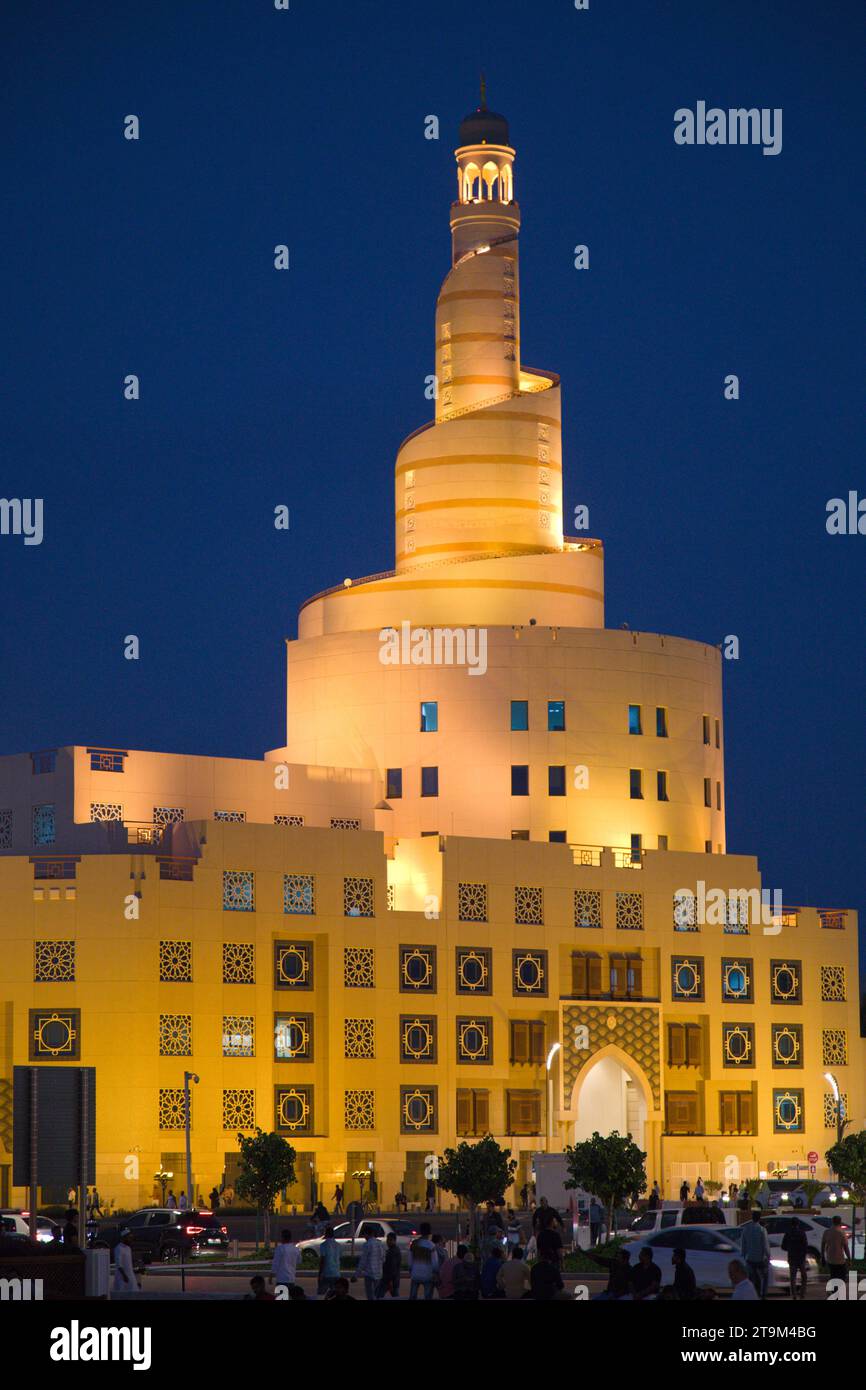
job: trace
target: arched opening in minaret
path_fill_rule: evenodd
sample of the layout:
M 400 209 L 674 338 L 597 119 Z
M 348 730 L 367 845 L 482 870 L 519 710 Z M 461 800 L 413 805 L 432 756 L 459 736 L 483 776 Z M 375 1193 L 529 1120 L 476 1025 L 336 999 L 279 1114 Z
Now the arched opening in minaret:
M 644 1080 L 638 1068 L 628 1065 L 628 1059 L 608 1050 L 587 1065 L 576 1088 L 576 1116 L 574 1124 L 573 1142 L 580 1142 L 590 1138 L 595 1131 L 606 1137 L 615 1130 L 622 1135 L 631 1134 L 638 1147 L 643 1149 L 648 1107 Z
M 484 184 L 487 190 L 487 200 L 494 200 L 494 186 L 498 183 L 500 171 L 498 167 L 493 161 L 488 161 L 483 165 L 482 174 Z
M 480 181 L 481 174 L 478 166 L 474 163 L 469 163 L 462 169 L 462 193 L 461 200 L 465 203 L 471 202 L 476 200 L 475 188 L 476 182 Z

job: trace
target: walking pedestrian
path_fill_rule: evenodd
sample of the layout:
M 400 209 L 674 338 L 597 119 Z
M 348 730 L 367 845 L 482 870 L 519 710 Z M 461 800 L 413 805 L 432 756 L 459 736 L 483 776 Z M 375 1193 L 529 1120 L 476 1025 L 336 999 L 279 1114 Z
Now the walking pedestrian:
M 363 1277 L 365 1292 L 366 1301 L 376 1301 L 383 1274 L 385 1249 L 378 1238 L 368 1231 L 361 1249 L 352 1282 Z
M 219 1207 L 220 1201 L 220 1194 L 218 1189 L 215 1184 L 209 1196 L 209 1202 L 212 1212 L 216 1212 Z
M 387 1234 L 383 1260 L 382 1275 L 377 1295 L 377 1299 L 383 1299 L 387 1293 L 393 1298 L 398 1299 L 402 1269 L 401 1254 L 397 1241 L 396 1232 L 391 1231 Z
M 800 1279 L 800 1298 L 805 1299 L 807 1283 L 807 1271 L 806 1264 L 808 1253 L 808 1240 L 805 1226 L 798 1218 L 794 1218 L 782 1241 L 782 1248 L 786 1253 L 788 1258 L 791 1299 L 797 1299 L 797 1275 Z
M 821 1246 L 821 1258 L 827 1266 L 831 1278 L 846 1280 L 851 1254 L 841 1217 L 837 1214 L 833 1216 L 831 1225 L 823 1234 Z
M 178 1210 L 184 1211 L 188 1209 L 189 1203 L 186 1193 L 182 1189 L 178 1202 Z
M 272 1262 L 271 1272 L 272 1282 L 277 1285 L 291 1286 L 296 1282 L 297 1270 L 301 1257 L 301 1253 L 294 1241 L 290 1229 L 283 1229 L 280 1241 L 275 1247 Z
M 689 1199 L 690 1189 L 690 1185 L 687 1180 L 684 1179 L 681 1185 L 679 1195 L 680 1202 L 683 1204 L 687 1203 Z
M 167 1209 L 176 1210 L 178 1205 L 175 1195 L 172 1189 L 169 1189 L 166 1203 Z
M 700 1202 L 704 1200 L 705 1189 L 702 1178 L 699 1174 L 695 1188 L 695 1199 Z
M 327 1225 L 325 1235 L 319 1249 L 318 1294 L 325 1295 L 331 1293 L 337 1280 L 340 1276 L 340 1248 L 334 1236 L 333 1226 Z
M 333 1195 L 333 1209 L 335 1215 L 343 1213 L 343 1203 L 344 1189 L 342 1184 L 336 1183 Z
M 426 1301 L 432 1299 L 435 1285 L 435 1250 L 430 1236 L 431 1228 L 429 1223 L 425 1222 L 420 1224 L 419 1235 L 410 1245 L 410 1300 L 416 1300 L 420 1289 Z
M 763 1299 L 766 1289 L 766 1283 L 770 1254 L 769 1240 L 766 1230 L 761 1223 L 761 1212 L 755 1208 L 751 1215 L 751 1220 L 744 1226 L 741 1244 L 742 1256 L 746 1263 L 748 1275 L 755 1288 L 758 1297 Z

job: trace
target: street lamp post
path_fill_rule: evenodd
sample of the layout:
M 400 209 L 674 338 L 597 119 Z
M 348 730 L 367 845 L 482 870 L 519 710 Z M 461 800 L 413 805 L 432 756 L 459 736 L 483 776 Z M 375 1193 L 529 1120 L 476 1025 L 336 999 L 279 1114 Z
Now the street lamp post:
M 200 1079 L 198 1075 L 185 1070 L 184 1075 L 184 1111 L 186 1150 L 186 1157 L 188 1196 L 190 1209 L 195 1206 L 191 1159 L 191 1127 L 190 1123 L 191 1111 L 190 1081 L 198 1085 Z
M 556 1041 L 551 1046 L 546 1059 L 547 1085 L 547 1153 L 552 1152 L 553 1130 L 553 1081 L 551 1071 L 553 1059 L 560 1050 L 561 1046 L 560 1042 Z
M 841 1143 L 848 1122 L 845 1112 L 845 1104 L 836 1078 L 832 1073 L 826 1072 L 824 1078 L 832 1089 L 836 1107 L 836 1119 L 837 1143 Z

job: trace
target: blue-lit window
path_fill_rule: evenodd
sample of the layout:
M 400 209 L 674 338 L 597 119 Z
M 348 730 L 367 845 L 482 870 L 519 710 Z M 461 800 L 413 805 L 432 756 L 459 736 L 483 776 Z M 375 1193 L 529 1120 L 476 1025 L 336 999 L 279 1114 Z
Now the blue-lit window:
M 667 718 L 667 710 L 663 707 L 656 707 L 656 733 L 657 737 L 668 737 Z
M 527 796 L 529 793 L 529 769 L 528 765 L 512 765 L 511 770 L 511 792 L 512 796 Z
M 435 797 L 439 794 L 438 771 L 438 767 L 421 767 L 421 797 Z
M 32 807 L 32 834 L 33 844 L 37 846 L 53 845 L 55 841 L 55 806 L 51 804 L 43 804 Z
M 420 705 L 420 732 L 434 732 L 438 731 L 438 702 L 432 701 L 422 701 Z
M 634 735 L 638 735 L 642 734 L 641 714 L 641 706 L 630 704 L 628 708 L 628 720 L 629 734 Z
M 33 775 L 39 775 L 47 773 L 53 773 L 56 768 L 56 750 L 47 750 L 38 752 L 31 753 L 32 771 Z
M 642 835 L 639 833 L 632 833 L 630 837 L 631 859 L 633 863 L 640 863 L 642 854 Z
M 548 771 L 548 791 L 550 796 L 565 796 L 566 792 L 565 771 L 565 766 L 549 766 Z
M 640 769 L 630 769 L 629 777 L 630 781 L 630 799 L 642 799 L 643 795 L 642 790 L 642 773 Z
M 565 729 L 565 702 L 561 700 L 548 701 L 548 731 L 561 731 Z
M 511 700 L 511 724 L 510 726 L 512 731 L 524 731 L 528 730 L 528 701 L 524 700 Z
M 712 803 L 712 795 L 711 778 L 704 778 L 704 805 L 707 807 L 711 807 Z
M 667 771 L 658 770 L 657 775 L 657 799 L 660 801 L 668 801 Z
M 386 799 L 390 800 L 402 798 L 402 769 L 398 768 L 388 768 L 386 775 Z
M 551 830 L 549 833 L 549 842 L 554 843 L 566 843 L 566 836 L 567 832 L 564 830 Z

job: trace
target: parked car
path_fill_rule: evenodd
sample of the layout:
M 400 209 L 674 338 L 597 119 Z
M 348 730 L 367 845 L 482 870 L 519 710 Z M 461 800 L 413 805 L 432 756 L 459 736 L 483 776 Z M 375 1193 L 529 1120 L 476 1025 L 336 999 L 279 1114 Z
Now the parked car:
M 30 1231 L 29 1222 L 29 1211 L 2 1211 L 0 1215 L 0 1222 L 4 1233 L 19 1234 L 29 1236 Z M 48 1243 L 60 1238 L 61 1230 L 57 1223 L 46 1217 L 37 1216 L 37 1241 L 41 1243 Z
M 226 1226 L 209 1210 L 180 1210 L 165 1208 L 146 1208 L 120 1219 L 104 1222 L 88 1222 L 88 1244 L 92 1248 L 108 1248 L 113 1252 L 122 1235 L 129 1233 L 134 1257 L 143 1262 L 161 1261 L 169 1263 L 180 1260 L 181 1256 L 193 1257 L 209 1251 L 226 1252 L 229 1244 Z
M 636 1264 L 642 1247 L 649 1246 L 662 1275 L 662 1285 L 672 1284 L 674 1276 L 672 1253 L 675 1248 L 685 1249 L 687 1261 L 694 1272 L 698 1285 L 730 1290 L 731 1284 L 728 1268 L 731 1260 L 739 1257 L 742 1227 L 681 1225 L 652 1233 L 648 1237 L 629 1242 L 621 1248 L 628 1250 L 633 1264 Z M 768 1289 L 783 1289 L 786 1293 L 789 1287 L 787 1259 L 780 1250 L 775 1254 L 771 1252 L 768 1282 Z M 807 1263 L 807 1272 L 810 1279 L 817 1275 L 817 1262 L 810 1257 Z
M 397 1237 L 397 1245 L 403 1252 L 407 1252 L 411 1243 L 419 1234 L 418 1226 L 409 1220 L 392 1219 L 367 1218 L 356 1224 L 355 1233 L 356 1248 L 369 1232 L 383 1243 L 389 1233 L 393 1231 Z M 333 1226 L 334 1236 L 343 1250 L 350 1250 L 352 1237 L 352 1222 L 345 1221 Z M 309 1249 L 318 1252 L 325 1236 L 321 1236 L 298 1241 L 298 1248 L 302 1251 Z
M 702 1225 L 726 1225 L 725 1209 L 716 1204 L 695 1204 L 693 1205 L 664 1207 L 653 1211 L 649 1211 L 634 1219 L 627 1229 L 627 1233 L 636 1233 L 660 1231 L 681 1226 Z

